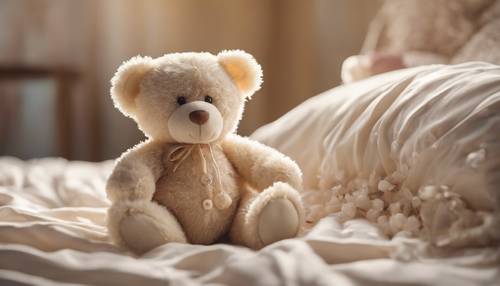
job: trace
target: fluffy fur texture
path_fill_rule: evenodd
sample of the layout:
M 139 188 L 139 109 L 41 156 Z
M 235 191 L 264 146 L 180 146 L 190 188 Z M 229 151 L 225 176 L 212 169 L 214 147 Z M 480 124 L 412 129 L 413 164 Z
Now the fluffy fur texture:
M 233 50 L 231 51 L 223 51 L 218 54 L 219 62 L 224 69 L 246 96 L 250 98 L 260 87 L 262 83 L 262 68 L 253 59 L 251 55 L 239 50 Z
M 249 190 L 245 192 L 234 220 L 230 234 L 231 240 L 239 244 L 246 245 L 257 249 L 262 247 L 277 240 L 273 239 L 266 241 L 267 236 L 264 234 L 255 235 L 255 234 L 274 226 L 273 232 L 269 231 L 269 233 L 278 237 L 292 237 L 300 230 L 298 229 L 300 222 L 304 221 L 304 213 L 300 196 L 295 189 L 285 183 L 277 182 L 259 194 Z M 260 215 L 267 209 L 274 206 L 269 203 L 283 201 L 284 200 L 290 202 L 298 212 L 295 215 L 287 209 L 281 212 L 288 215 L 286 217 L 278 214 L 269 214 L 265 220 L 260 219 Z M 299 223 L 297 226 L 287 227 L 287 224 L 293 224 L 296 219 Z M 286 233 L 292 230 L 292 235 Z
M 112 81 L 111 95 L 118 109 L 134 119 L 147 136 L 148 140 L 125 152 L 117 162 L 107 184 L 107 193 L 113 204 L 108 213 L 110 235 L 116 243 L 137 253 L 142 253 L 161 244 L 171 242 L 187 242 L 201 244 L 214 243 L 227 234 L 233 242 L 257 249 L 277 240 L 296 236 L 304 218 L 302 203 L 298 192 L 302 184 L 301 171 L 292 160 L 271 148 L 234 134 L 242 115 L 245 99 L 250 97 L 260 87 L 262 74 L 261 68 L 252 56 L 242 51 L 224 51 L 217 55 L 206 53 L 185 53 L 169 54 L 159 58 L 135 57 L 121 65 Z M 193 112 L 204 113 L 204 120 L 196 120 Z
M 131 201 L 125 200 L 114 203 L 108 212 L 109 222 L 108 222 L 110 234 L 118 244 L 129 248 L 133 251 L 138 253 L 147 251 L 164 243 L 164 241 L 175 242 L 187 242 L 186 237 L 181 226 L 175 217 L 164 207 L 154 202 L 146 200 L 135 200 Z
M 142 79 L 149 70 L 153 68 L 152 59 L 151 57 L 146 57 L 136 56 L 121 65 L 111 81 L 112 86 L 111 91 L 111 95 L 116 107 L 124 114 L 127 116 L 133 116 L 135 109 L 135 100 L 140 90 L 140 84 Z

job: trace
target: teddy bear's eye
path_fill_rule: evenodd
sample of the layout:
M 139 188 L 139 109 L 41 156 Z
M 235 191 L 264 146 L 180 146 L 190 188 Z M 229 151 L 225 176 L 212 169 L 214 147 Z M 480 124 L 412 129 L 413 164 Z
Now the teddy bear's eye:
M 186 103 L 187 101 L 185 97 L 184 96 L 180 96 L 178 97 L 177 98 L 177 103 L 180 105 L 182 105 Z
M 207 95 L 208 96 L 205 96 L 204 100 L 206 101 L 204 102 L 211 103 L 213 102 L 213 98 L 212 97 Z

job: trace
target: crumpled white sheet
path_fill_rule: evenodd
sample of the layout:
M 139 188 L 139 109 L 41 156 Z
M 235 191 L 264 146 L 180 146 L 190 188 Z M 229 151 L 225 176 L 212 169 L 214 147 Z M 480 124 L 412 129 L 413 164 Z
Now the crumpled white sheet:
M 333 216 L 325 217 L 303 237 L 278 242 L 257 252 L 241 247 L 224 244 L 207 246 L 180 244 L 170 244 L 159 247 L 141 257 L 136 257 L 110 244 L 105 227 L 105 212 L 109 203 L 105 197 L 104 186 L 105 180 L 112 167 L 112 162 L 93 163 L 81 162 L 70 162 L 60 159 L 43 159 L 24 162 L 13 158 L 0 158 L 0 285 L 166 285 L 168 281 L 173 285 L 401 285 L 498 285 L 500 272 L 492 257 L 498 256 L 499 250 L 478 251 L 459 253 L 455 257 L 441 258 L 424 257 L 417 254 L 421 244 L 418 240 L 403 238 L 386 239 L 373 225 L 362 219 L 355 219 L 342 224 Z

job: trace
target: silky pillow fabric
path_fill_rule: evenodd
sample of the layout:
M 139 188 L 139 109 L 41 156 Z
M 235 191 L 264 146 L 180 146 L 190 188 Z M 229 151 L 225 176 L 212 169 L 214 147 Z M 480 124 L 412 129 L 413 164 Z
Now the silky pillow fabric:
M 305 187 L 327 190 L 338 184 L 347 184 L 359 179 L 381 178 L 405 169 L 404 185 L 415 193 L 425 186 L 445 186 L 449 192 L 459 195 L 472 210 L 488 213 L 491 220 L 498 222 L 498 210 L 500 206 L 500 66 L 478 62 L 472 62 L 453 66 L 440 65 L 426 66 L 387 73 L 358 82 L 329 90 L 306 101 L 276 121 L 257 130 L 252 137 L 283 152 L 298 162 L 304 173 Z

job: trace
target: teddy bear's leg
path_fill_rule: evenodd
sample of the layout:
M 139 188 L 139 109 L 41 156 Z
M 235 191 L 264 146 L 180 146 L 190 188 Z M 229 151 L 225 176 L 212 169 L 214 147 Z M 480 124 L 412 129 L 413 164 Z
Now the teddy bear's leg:
M 245 245 L 251 248 L 258 249 L 279 240 L 295 237 L 298 233 L 302 224 L 303 218 L 303 208 L 300 196 L 296 190 L 286 183 L 277 182 L 270 187 L 259 193 L 255 191 L 248 190 L 243 194 L 240 205 L 232 226 L 230 233 L 230 237 L 234 243 Z
M 187 242 L 186 236 L 176 218 L 163 206 L 161 206 L 154 202 L 142 200 L 136 201 L 123 201 L 114 203 L 110 208 L 108 212 L 108 227 L 111 237 L 117 244 L 133 251 L 138 254 L 144 253 L 160 245 L 170 242 Z

